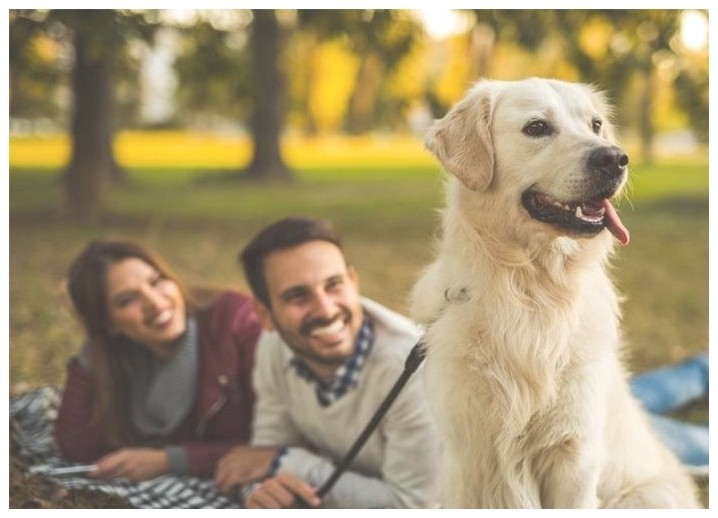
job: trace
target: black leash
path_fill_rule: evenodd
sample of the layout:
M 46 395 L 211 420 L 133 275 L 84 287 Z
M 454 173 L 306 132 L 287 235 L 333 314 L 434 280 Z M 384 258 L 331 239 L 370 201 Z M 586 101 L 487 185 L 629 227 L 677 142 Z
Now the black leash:
M 403 371 L 386 397 L 362 432 L 357 438 L 348 452 L 342 460 L 335 468 L 333 472 L 317 491 L 317 496 L 321 498 L 328 493 L 353 460 L 389 409 L 411 376 L 417 369 L 422 362 L 425 356 L 425 351 L 421 340 L 414 345 L 405 362 L 405 366 Z M 299 507 L 310 507 L 304 502 L 297 498 Z
M 317 495 L 321 498 L 330 490 L 349 465 L 353 460 L 389 409 L 400 392 L 408 380 L 424 359 L 425 353 L 422 342 L 420 340 L 412 349 L 405 362 L 404 370 L 394 385 L 389 393 L 343 459 L 337 466 L 332 474 L 318 490 Z

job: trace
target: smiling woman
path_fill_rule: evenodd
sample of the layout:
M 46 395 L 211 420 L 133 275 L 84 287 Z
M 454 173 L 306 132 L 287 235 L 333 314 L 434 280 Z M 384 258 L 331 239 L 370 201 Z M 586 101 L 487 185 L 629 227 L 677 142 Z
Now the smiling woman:
M 210 477 L 216 462 L 231 446 L 248 441 L 253 404 L 250 376 L 255 346 L 260 327 L 249 298 L 236 292 L 218 293 L 202 305 L 185 289 L 161 259 L 137 243 L 114 240 L 94 240 L 76 257 L 70 268 L 67 285 L 71 304 L 85 331 L 86 340 L 80 354 L 70 359 L 64 394 L 55 425 L 55 435 L 59 449 L 68 461 L 96 464 L 88 476 L 103 479 L 126 478 L 136 482 L 167 474 Z
M 177 283 L 141 259 L 130 257 L 109 265 L 106 275 L 107 303 L 111 332 L 116 335 L 122 335 L 144 346 L 161 360 L 169 360 L 173 355 L 175 342 L 185 331 L 187 327 L 184 298 Z

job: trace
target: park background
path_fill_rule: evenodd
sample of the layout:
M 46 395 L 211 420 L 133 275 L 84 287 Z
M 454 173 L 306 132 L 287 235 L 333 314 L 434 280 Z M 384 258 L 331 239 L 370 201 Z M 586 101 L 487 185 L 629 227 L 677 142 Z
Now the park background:
M 350 258 L 359 270 L 363 293 L 404 313 L 411 286 L 431 258 L 443 199 L 443 171 L 422 145 L 422 132 L 482 77 L 510 80 L 539 76 L 589 82 L 604 90 L 615 106 L 614 121 L 631 159 L 630 184 L 618 208 L 633 240 L 616 252 L 612 274 L 625 299 L 623 311 L 628 366 L 638 373 L 706 350 L 708 343 L 708 10 L 699 10 L 299 10 L 9 10 L 9 386 L 11 395 L 45 384 L 62 384 L 66 359 L 80 348 L 82 334 L 61 296 L 60 285 L 70 262 L 92 236 L 136 238 L 160 252 L 188 283 L 246 289 L 236 255 L 259 227 L 288 214 L 308 214 L 332 219 L 343 236 Z M 708 398 L 680 416 L 707 423 Z

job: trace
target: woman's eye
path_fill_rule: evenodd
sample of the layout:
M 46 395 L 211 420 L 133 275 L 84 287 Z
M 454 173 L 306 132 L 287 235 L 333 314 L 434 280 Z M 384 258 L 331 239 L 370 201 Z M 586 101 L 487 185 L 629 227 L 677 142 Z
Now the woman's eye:
M 136 300 L 137 297 L 133 295 L 126 295 L 128 296 L 123 296 L 118 298 L 114 300 L 114 305 L 119 308 L 123 308 L 126 307 Z
M 554 133 L 552 126 L 548 122 L 544 120 L 535 120 L 528 123 L 522 130 L 524 134 L 530 137 L 541 137 L 550 135 Z

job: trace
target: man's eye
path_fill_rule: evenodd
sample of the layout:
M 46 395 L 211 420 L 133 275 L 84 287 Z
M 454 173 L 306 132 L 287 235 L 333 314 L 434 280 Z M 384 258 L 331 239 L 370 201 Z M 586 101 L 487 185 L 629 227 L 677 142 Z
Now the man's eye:
M 327 290 L 335 290 L 341 288 L 343 284 L 342 280 L 335 280 L 330 282 L 327 286 Z
M 535 120 L 530 122 L 523 127 L 522 132 L 526 135 L 530 137 L 541 137 L 550 135 L 554 133 L 552 126 L 545 120 Z
M 305 294 L 301 293 L 289 293 L 291 294 L 287 294 L 284 298 L 285 303 L 301 303 L 305 298 Z

